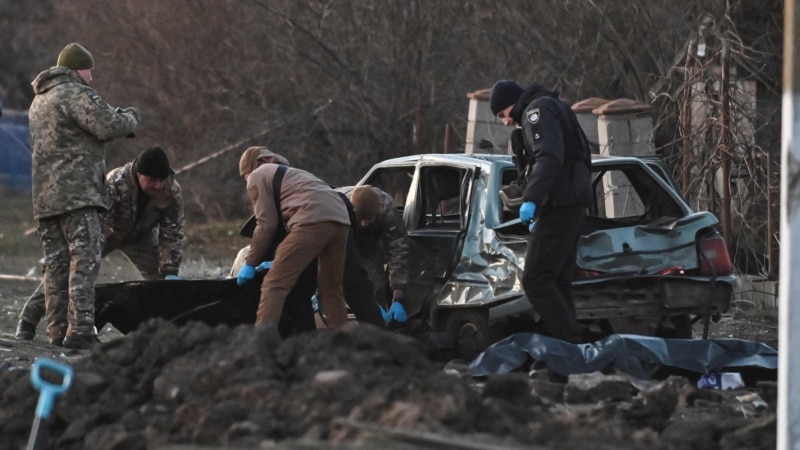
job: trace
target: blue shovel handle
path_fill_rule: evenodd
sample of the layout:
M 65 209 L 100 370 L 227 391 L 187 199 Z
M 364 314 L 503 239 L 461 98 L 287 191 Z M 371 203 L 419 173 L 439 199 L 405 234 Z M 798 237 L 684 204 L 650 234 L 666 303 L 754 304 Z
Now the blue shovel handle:
M 40 395 L 38 401 L 36 411 L 36 417 L 42 419 L 48 418 L 52 410 L 54 402 L 56 396 L 66 391 L 71 384 L 73 373 L 71 366 L 43 357 L 38 357 L 34 362 L 31 369 L 31 382 L 34 388 L 40 391 Z M 62 375 L 62 384 L 54 384 L 42 379 L 41 374 L 42 368 Z

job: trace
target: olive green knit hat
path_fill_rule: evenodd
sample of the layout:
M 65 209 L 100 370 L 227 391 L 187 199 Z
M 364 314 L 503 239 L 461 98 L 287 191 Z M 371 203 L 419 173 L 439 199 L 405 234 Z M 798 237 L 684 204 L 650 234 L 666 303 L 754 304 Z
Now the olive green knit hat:
M 63 66 L 75 70 L 94 69 L 94 59 L 90 52 L 78 43 L 70 43 L 61 51 L 58 57 L 57 64 L 59 66 Z

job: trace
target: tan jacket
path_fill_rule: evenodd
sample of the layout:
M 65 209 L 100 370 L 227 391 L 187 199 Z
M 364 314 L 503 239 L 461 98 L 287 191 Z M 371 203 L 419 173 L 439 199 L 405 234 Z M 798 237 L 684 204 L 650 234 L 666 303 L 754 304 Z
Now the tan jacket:
M 346 206 L 340 195 L 327 184 L 312 174 L 297 168 L 287 167 L 281 186 L 280 198 L 282 219 L 289 232 L 301 225 L 323 222 L 334 222 L 350 226 L 350 221 Z M 247 184 L 247 192 L 252 204 L 257 223 L 246 261 L 248 265 L 255 266 L 261 263 L 262 259 L 269 249 L 279 226 L 284 226 L 279 223 L 273 192 L 273 179 L 279 164 L 279 154 L 273 159 L 263 164 L 250 173 Z

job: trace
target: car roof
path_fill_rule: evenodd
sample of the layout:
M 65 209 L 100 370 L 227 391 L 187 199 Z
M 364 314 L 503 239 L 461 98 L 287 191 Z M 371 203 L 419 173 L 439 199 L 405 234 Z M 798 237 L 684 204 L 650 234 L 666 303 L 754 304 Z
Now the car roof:
M 503 154 L 438 153 L 427 153 L 414 155 L 398 157 L 385 160 L 376 164 L 381 166 L 388 165 L 399 165 L 423 161 L 471 164 L 480 163 L 509 162 L 513 161 L 511 155 Z M 647 162 L 643 160 L 653 158 L 649 156 L 638 157 L 630 156 L 614 156 L 600 155 L 592 154 L 592 160 L 593 164 L 611 164 L 627 162 L 638 164 L 646 164 Z

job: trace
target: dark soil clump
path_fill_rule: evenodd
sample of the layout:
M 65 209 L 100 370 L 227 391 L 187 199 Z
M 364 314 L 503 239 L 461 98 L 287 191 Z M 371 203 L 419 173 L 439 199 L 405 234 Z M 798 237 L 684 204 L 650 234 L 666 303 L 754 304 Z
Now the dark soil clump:
M 546 370 L 535 374 L 512 373 L 475 380 L 465 374 L 465 364 L 454 361 L 446 365 L 432 361 L 422 343 L 410 337 L 364 325 L 337 330 L 321 330 L 282 340 L 274 330 L 245 326 L 212 328 L 198 322 L 179 328 L 165 321 L 150 321 L 128 336 L 113 338 L 95 349 L 65 355 L 76 373 L 70 390 L 57 399 L 50 427 L 52 449 L 149 449 L 181 444 L 259 449 L 272 444 L 317 443 L 322 447 L 374 448 L 443 447 L 456 448 L 600 448 L 704 449 L 775 448 L 775 382 L 733 391 L 699 391 L 684 378 L 675 377 L 637 389 L 622 375 L 587 374 L 582 377 L 596 377 L 601 386 L 579 392 L 577 378 L 566 385 L 551 381 Z M 27 442 L 39 392 L 31 387 L 29 369 L 6 362 L 0 372 L 0 424 L 3 437 L 0 449 L 19 449 Z

